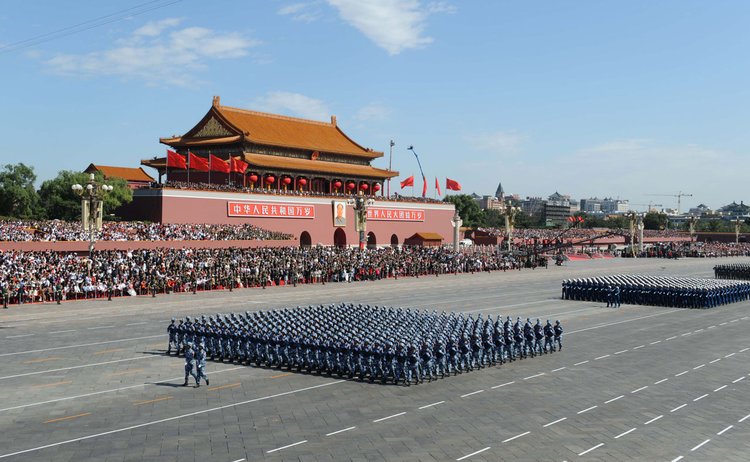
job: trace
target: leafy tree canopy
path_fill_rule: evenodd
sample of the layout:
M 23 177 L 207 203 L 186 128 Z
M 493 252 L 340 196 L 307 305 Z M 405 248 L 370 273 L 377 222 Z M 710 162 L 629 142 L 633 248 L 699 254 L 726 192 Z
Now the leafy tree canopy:
M 55 178 L 42 183 L 39 193 L 47 218 L 53 219 L 72 220 L 80 219 L 81 209 L 81 198 L 72 191 L 72 185 L 77 183 L 85 186 L 89 180 L 89 174 L 72 171 L 62 170 Z M 111 214 L 118 206 L 129 203 L 132 199 L 132 191 L 128 188 L 126 180 L 116 178 L 105 181 L 100 173 L 95 173 L 95 181 L 100 184 L 105 183 L 113 187 L 113 190 L 104 196 L 104 216 Z
M 0 216 L 4 216 L 16 218 L 31 219 L 38 217 L 41 212 L 39 197 L 35 189 L 34 184 L 36 177 L 33 167 L 18 162 L 18 164 L 6 164 L 0 172 Z

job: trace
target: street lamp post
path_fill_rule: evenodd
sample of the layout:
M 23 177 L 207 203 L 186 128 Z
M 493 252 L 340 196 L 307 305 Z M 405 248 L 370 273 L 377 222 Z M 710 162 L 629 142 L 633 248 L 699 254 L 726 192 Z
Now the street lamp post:
M 98 184 L 95 180 L 95 176 L 91 172 L 88 183 L 84 186 L 77 184 L 72 185 L 72 189 L 75 194 L 82 198 L 82 221 L 83 227 L 89 232 L 89 259 L 93 261 L 93 253 L 96 240 L 96 232 L 101 228 L 103 205 L 103 199 L 105 195 L 113 190 L 112 186 L 104 184 Z
M 454 231 L 453 248 L 454 252 L 458 252 L 459 248 L 459 242 L 460 228 L 463 222 L 459 214 L 457 208 L 451 221 L 454 227 Z
M 735 220 L 735 234 L 736 238 L 735 242 L 737 246 L 739 243 L 739 237 L 741 225 L 741 221 L 739 217 L 738 216 Z
M 689 227 L 690 241 L 690 242 L 691 247 L 693 243 L 695 238 L 696 224 L 699 219 L 695 216 L 691 216 L 688 220 Z
M 507 203 L 500 213 L 504 216 L 508 247 L 508 251 L 511 252 L 512 237 L 513 229 L 515 221 L 515 217 L 521 210 L 521 208 L 514 206 L 510 203 Z
M 359 245 L 360 251 L 364 249 L 367 241 L 366 236 L 367 208 L 374 205 L 375 201 L 370 198 L 366 199 L 364 196 L 362 191 L 360 190 L 359 195 L 352 199 L 348 199 L 347 203 L 353 207 L 355 211 L 355 228 L 359 234 Z

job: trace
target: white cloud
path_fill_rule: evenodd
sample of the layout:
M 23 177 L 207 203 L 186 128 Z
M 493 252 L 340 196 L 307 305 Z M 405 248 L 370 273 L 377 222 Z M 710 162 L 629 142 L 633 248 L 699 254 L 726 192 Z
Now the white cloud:
M 495 155 L 502 156 L 517 154 L 520 147 L 527 138 L 526 135 L 516 131 L 495 131 L 497 132 L 485 133 L 476 135 L 470 138 L 470 142 L 475 148 Z
M 116 47 L 106 50 L 77 55 L 71 54 L 59 54 L 45 62 L 52 71 L 63 75 L 80 76 L 117 76 L 132 79 L 140 79 L 152 84 L 189 85 L 196 82 L 195 72 L 206 68 L 209 60 L 238 58 L 247 55 L 249 49 L 258 45 L 259 41 L 251 40 L 238 33 L 218 33 L 210 29 L 199 27 L 191 27 L 173 30 L 167 34 L 163 33 L 180 25 L 181 19 L 172 18 L 146 24 L 121 41 Z
M 291 17 L 294 21 L 313 22 L 320 18 L 321 13 L 318 7 L 318 2 L 308 2 L 306 3 L 302 2 L 300 3 L 295 3 L 284 6 L 277 11 L 277 14 Z
M 380 121 L 385 120 L 389 117 L 391 113 L 390 109 L 381 104 L 377 103 L 370 103 L 363 107 L 358 110 L 355 114 L 354 119 L 361 121 Z
M 432 38 L 424 34 L 426 20 L 430 13 L 435 12 L 434 7 L 442 3 L 434 3 L 424 6 L 417 0 L 327 0 L 330 5 L 337 9 L 342 19 L 357 29 L 378 46 L 384 49 L 391 55 L 395 55 L 407 49 L 420 48 L 432 42 Z M 438 7 L 439 12 L 445 12 L 445 7 Z
M 255 100 L 251 106 L 267 112 L 287 114 L 304 118 L 323 121 L 330 120 L 330 111 L 326 104 L 322 101 L 302 94 L 283 91 L 273 91 Z

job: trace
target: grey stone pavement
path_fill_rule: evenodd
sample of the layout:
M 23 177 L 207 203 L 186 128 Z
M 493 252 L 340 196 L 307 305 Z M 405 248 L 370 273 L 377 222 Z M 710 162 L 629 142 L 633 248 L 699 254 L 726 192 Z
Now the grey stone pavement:
M 85 302 L 23 306 L 0 311 L 0 388 L 0 459 L 27 461 L 250 461 L 261 460 L 318 461 L 359 460 L 418 461 L 487 460 L 748 461 L 750 439 L 750 303 L 741 303 L 703 311 L 634 306 L 610 309 L 599 303 L 560 301 L 560 283 L 563 278 L 618 273 L 638 273 L 711 276 L 715 259 L 693 260 L 603 260 L 570 263 L 545 270 L 405 279 L 372 282 L 244 290 Z M 165 356 L 167 322 L 171 316 L 261 309 L 344 301 L 562 320 L 565 327 L 564 351 L 406 388 L 377 385 L 322 376 L 230 364 L 208 363 L 211 387 L 182 388 L 182 359 Z

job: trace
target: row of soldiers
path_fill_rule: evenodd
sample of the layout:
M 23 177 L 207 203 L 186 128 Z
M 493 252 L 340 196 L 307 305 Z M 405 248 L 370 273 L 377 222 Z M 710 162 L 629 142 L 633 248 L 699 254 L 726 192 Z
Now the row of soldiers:
M 561 350 L 563 329 L 559 320 L 553 325 L 548 319 L 544 326 L 538 318 L 533 325 L 531 319 L 491 318 L 462 313 L 412 310 L 400 308 L 347 304 L 252 312 L 241 314 L 213 315 L 173 320 L 167 328 L 169 337 L 168 354 L 175 350 L 176 354 L 189 349 L 204 349 L 209 359 L 308 371 L 375 382 L 409 385 L 473 370 Z
M 649 305 L 688 308 L 711 308 L 722 305 L 747 300 L 750 296 L 750 283 L 714 279 L 641 275 L 609 275 L 600 277 L 565 280 L 562 284 L 562 299 L 571 300 L 606 302 L 617 306 L 621 303 L 640 305 Z
M 714 268 L 715 277 L 720 279 L 743 280 L 750 280 L 750 264 L 727 264 L 723 265 L 716 265 Z

